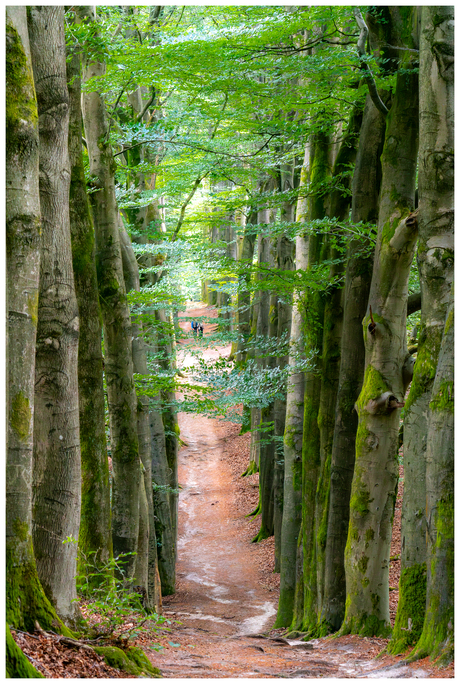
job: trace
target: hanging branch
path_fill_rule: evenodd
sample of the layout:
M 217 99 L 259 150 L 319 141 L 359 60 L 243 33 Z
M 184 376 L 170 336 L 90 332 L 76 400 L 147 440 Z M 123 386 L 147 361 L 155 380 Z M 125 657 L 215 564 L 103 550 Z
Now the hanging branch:
M 363 76 L 368 86 L 370 96 L 374 104 L 379 111 L 385 115 L 388 113 L 388 109 L 380 98 L 372 72 L 365 58 L 366 54 L 365 47 L 368 35 L 368 29 L 359 7 L 353 7 L 353 13 L 360 30 L 357 46 L 357 50 L 360 57 L 361 66 L 364 72 Z

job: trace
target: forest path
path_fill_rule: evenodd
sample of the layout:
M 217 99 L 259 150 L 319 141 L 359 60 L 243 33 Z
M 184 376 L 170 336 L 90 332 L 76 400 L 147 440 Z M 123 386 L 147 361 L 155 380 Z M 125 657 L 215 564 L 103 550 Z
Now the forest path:
M 179 532 L 176 595 L 164 598 L 164 615 L 180 622 L 171 624 L 172 633 L 160 639 L 163 650 L 151 655 L 152 663 L 160 669 L 164 678 L 321 678 L 392 677 L 401 678 L 430 676 L 429 668 L 417 666 L 408 667 L 398 658 L 373 659 L 387 643 L 381 639 L 362 639 L 352 636 L 331 640 L 319 639 L 306 643 L 294 640 L 276 641 L 280 631 L 270 633 L 271 639 L 257 634 L 268 633 L 275 620 L 278 596 L 263 588 L 255 558 L 255 547 L 242 532 L 241 522 L 236 516 L 232 502 L 236 492 L 234 477 L 223 455 L 232 432 L 227 422 L 184 413 L 179 415 L 181 438 L 185 444 L 179 452 Z M 193 339 L 179 347 L 180 368 L 190 364 L 192 358 L 187 350 L 195 345 Z M 187 316 L 214 316 L 216 311 L 201 304 L 187 310 Z M 230 347 L 206 350 L 203 355 L 208 359 L 230 354 Z M 189 321 L 180 325 L 186 333 L 191 330 Z M 209 323 L 205 325 L 205 335 L 215 328 Z

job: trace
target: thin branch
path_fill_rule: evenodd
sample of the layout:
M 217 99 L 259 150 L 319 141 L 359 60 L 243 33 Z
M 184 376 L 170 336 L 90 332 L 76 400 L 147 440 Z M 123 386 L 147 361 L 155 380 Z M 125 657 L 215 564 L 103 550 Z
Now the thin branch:
M 226 152 L 213 150 L 213 149 L 203 147 L 192 143 L 188 143 L 163 139 L 154 139 L 141 141 L 114 154 L 114 157 L 118 156 L 140 145 L 162 143 L 186 146 L 200 151 L 207 152 L 218 155 L 225 156 L 240 160 L 253 157 L 259 154 L 269 143 L 276 135 L 270 135 L 269 139 L 255 152 L 248 155 L 236 155 Z
M 374 104 L 378 110 L 385 115 L 388 113 L 388 109 L 380 98 L 372 72 L 368 64 L 365 59 L 366 52 L 365 49 L 366 42 L 368 35 L 368 29 L 359 7 L 354 6 L 353 9 L 353 13 L 360 30 L 360 34 L 358 39 L 357 48 L 358 55 L 360 56 L 361 66 L 364 71 L 364 78 L 368 86 L 370 96 Z
M 139 115 L 135 118 L 136 123 L 142 120 L 147 110 L 153 103 L 155 99 L 156 95 L 156 91 L 154 87 L 153 88 L 153 93 L 149 100 L 147 102 Z

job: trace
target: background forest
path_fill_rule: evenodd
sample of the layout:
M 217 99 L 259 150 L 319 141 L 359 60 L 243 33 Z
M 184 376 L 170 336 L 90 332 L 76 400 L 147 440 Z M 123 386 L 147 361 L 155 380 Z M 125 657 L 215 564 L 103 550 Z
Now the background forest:
M 71 639 L 86 632 L 77 598 L 116 596 L 120 608 L 137 597 L 145 611 L 161 615 L 161 597 L 174 593 L 178 505 L 177 454 L 181 441 L 176 418 L 179 411 L 227 417 L 251 432 L 251 455 L 246 474 L 259 472 L 259 540 L 275 535 L 275 572 L 280 572 L 281 590 L 276 626 L 312 637 L 339 631 L 367 636 L 390 635 L 388 566 L 401 445 L 404 458 L 400 599 L 388 650 L 398 654 L 413 646 L 410 658 L 453 658 L 453 139 L 453 6 L 131 6 L 9 6 L 6 12 L 7 449 L 7 625 L 18 630 L 51 629 Z M 201 300 L 218 308 L 218 332 L 194 341 L 203 348 L 231 341 L 231 358 L 206 363 L 200 355 L 186 382 L 176 362 L 176 346 L 184 337 L 177 320 L 189 300 Z M 7 665 L 10 676 L 39 676 L 12 640 L 7 628 Z

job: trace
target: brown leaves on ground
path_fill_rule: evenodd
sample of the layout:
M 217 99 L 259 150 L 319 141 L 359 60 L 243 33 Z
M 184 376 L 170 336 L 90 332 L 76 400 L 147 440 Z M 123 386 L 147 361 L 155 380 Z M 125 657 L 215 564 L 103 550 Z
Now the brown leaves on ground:
M 105 662 L 103 656 L 97 654 L 93 651 L 79 647 L 74 647 L 61 643 L 58 635 L 27 634 L 11 629 L 12 637 L 34 667 L 47 678 L 136 678 L 109 666 Z

